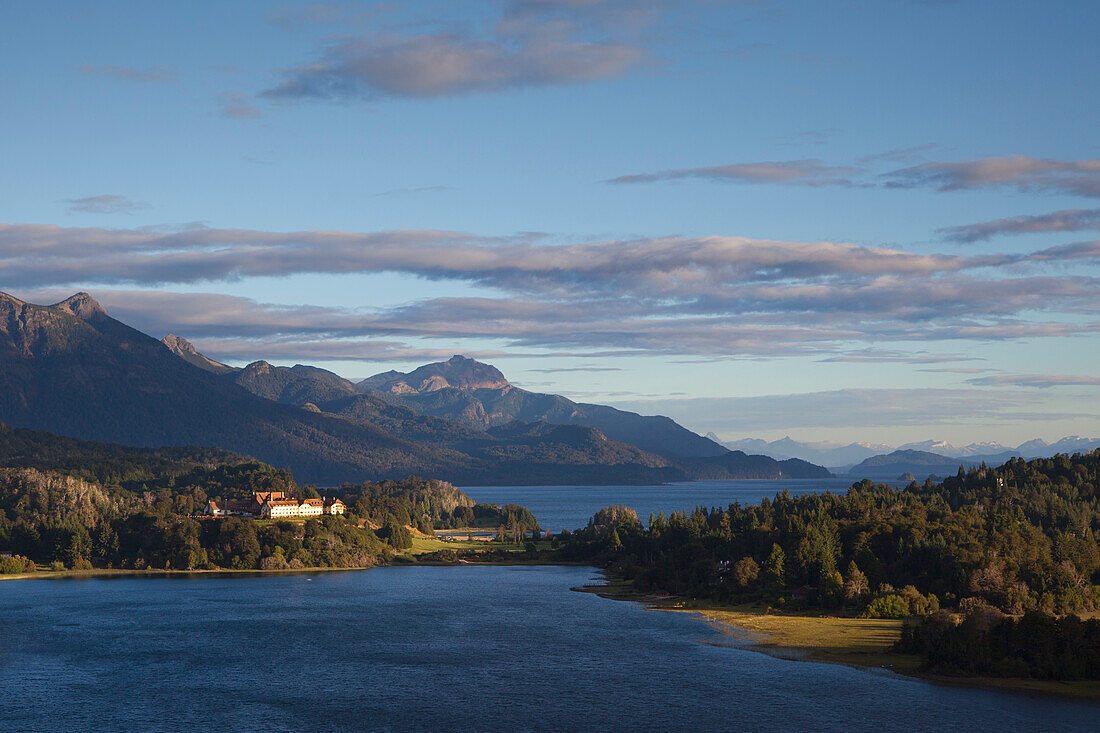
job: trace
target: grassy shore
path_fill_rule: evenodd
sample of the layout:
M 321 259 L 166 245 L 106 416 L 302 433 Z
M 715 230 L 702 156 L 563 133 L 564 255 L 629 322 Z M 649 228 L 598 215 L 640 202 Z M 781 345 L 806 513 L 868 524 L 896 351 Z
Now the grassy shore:
M 41 569 L 32 573 L 8 574 L 0 575 L 0 581 L 11 580 L 79 578 L 142 576 L 225 575 L 268 575 L 330 572 L 369 569 L 365 568 L 331 567 L 307 567 L 266 570 L 254 569 L 236 569 L 222 568 L 185 570 L 173 569 L 138 569 L 98 568 L 75 570 L 69 569 L 63 570 Z
M 77 570 L 72 569 L 56 570 L 41 566 L 36 572 L 0 575 L 1 580 L 97 577 L 108 576 L 148 576 L 210 574 L 278 574 L 368 569 L 364 568 L 329 567 L 290 568 L 274 570 L 246 569 L 241 570 L 224 568 L 187 570 L 98 568 Z M 486 553 L 500 551 L 508 553 L 519 553 L 525 551 L 525 544 L 449 539 L 426 535 L 412 529 L 412 548 L 394 552 L 394 559 L 397 563 L 412 562 L 435 565 L 448 565 L 452 562 L 424 562 L 418 559 L 424 555 L 444 550 L 466 553 Z M 541 540 L 535 544 L 540 549 L 549 549 L 549 542 Z M 517 559 L 517 563 L 528 563 L 533 561 Z M 503 562 L 496 561 L 496 564 L 512 564 L 507 561 Z M 537 564 L 547 564 L 544 559 Z
M 897 620 L 848 618 L 821 614 L 795 614 L 778 612 L 762 606 L 750 605 L 731 606 L 672 597 L 657 597 L 639 593 L 628 583 L 613 579 L 606 583 L 578 589 L 612 599 L 639 602 L 656 611 L 692 613 L 699 615 L 724 636 L 719 640 L 704 640 L 704 643 L 735 646 L 790 660 L 834 663 L 866 668 L 879 668 L 941 684 L 982 688 L 1100 702 L 1100 681 L 1068 682 L 1012 678 L 958 677 L 929 674 L 921 671 L 919 656 L 895 653 L 891 646 L 899 639 L 903 621 Z

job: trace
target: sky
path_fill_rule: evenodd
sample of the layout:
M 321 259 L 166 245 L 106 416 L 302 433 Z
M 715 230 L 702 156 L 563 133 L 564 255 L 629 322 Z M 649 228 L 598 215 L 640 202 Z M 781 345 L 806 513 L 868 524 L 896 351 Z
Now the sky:
M 0 289 L 30 302 L 51 303 L 87 290 L 114 316 L 158 338 L 173 332 L 225 363 L 316 364 L 353 379 L 462 354 L 495 364 L 517 386 L 674 418 L 691 429 L 721 436 L 899 444 L 924 439 L 1002 442 L 1100 435 L 1100 185 L 1100 5 L 1095 2 L 660 0 L 474 0 L 291 4 L 191 2 L 3 3 L 0 14 Z

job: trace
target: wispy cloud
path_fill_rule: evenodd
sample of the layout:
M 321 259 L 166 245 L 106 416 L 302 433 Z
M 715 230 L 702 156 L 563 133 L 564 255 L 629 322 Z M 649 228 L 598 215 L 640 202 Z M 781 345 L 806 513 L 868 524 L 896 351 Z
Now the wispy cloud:
M 884 349 L 871 347 L 836 355 L 819 360 L 823 362 L 856 363 L 893 363 L 916 364 L 931 364 L 967 361 L 979 361 L 983 359 L 955 354 L 932 354 L 924 352 L 905 351 Z
M 896 249 L 831 242 L 792 242 L 734 237 L 670 237 L 577 244 L 547 244 L 530 241 L 530 236 L 485 237 L 465 232 L 433 230 L 399 230 L 365 233 L 342 231 L 275 232 L 193 226 L 177 231 L 146 227 L 137 229 L 68 228 L 51 225 L 0 225 L 0 259 L 6 279 L 25 278 L 24 283 L 42 286 L 83 280 L 110 283 L 180 283 L 306 273 L 402 272 L 434 279 L 462 280 L 529 292 L 601 292 L 627 289 L 660 297 L 682 296 L 701 301 L 734 301 L 751 296 L 762 300 L 794 302 L 820 298 L 827 291 L 806 289 L 795 282 L 828 277 L 922 276 L 1017 264 L 1028 259 L 1018 255 L 961 256 L 911 253 Z M 1063 251 L 1053 247 L 1027 257 L 1048 261 L 1099 256 L 1086 250 Z M 730 291 L 731 286 L 755 285 L 754 291 Z M 952 294 L 946 291 L 934 294 L 948 301 Z
M 929 187 L 944 191 L 1010 187 L 1025 192 L 1043 191 L 1070 194 L 1089 197 L 1100 197 L 1100 159 L 1064 160 L 1038 158 L 1020 155 L 1005 156 L 950 162 L 932 162 L 893 171 L 882 175 L 886 186 L 901 188 Z
M 617 367 L 563 367 L 561 368 L 550 368 L 528 369 L 524 371 L 531 373 L 560 373 L 583 372 L 587 373 L 606 372 L 618 372 L 623 370 Z
M 78 228 L 23 224 L 0 226 L 0 287 L 26 289 L 68 285 L 155 286 L 309 274 L 393 274 L 488 287 L 493 295 L 482 297 L 434 297 L 370 311 L 279 306 L 219 295 L 132 291 L 118 302 L 141 303 L 127 312 L 137 324 L 195 336 L 301 342 L 332 339 L 434 340 L 454 344 L 477 338 L 510 349 L 714 356 L 763 357 L 798 354 L 839 361 L 890 361 L 929 365 L 959 359 L 955 355 L 914 349 L 913 343 L 937 341 L 992 341 L 1077 335 L 1100 331 L 1100 277 L 1064 274 L 1064 264 L 1100 260 L 1100 242 L 1061 246 L 1027 254 L 943 255 L 833 242 L 792 242 L 735 237 L 665 238 L 561 244 L 529 236 L 485 237 L 461 231 L 405 230 L 365 233 L 342 231 L 272 232 L 240 229 Z
M 999 370 L 987 368 L 924 368 L 917 371 L 932 373 L 964 374 L 969 375 L 999 371 Z
M 1007 386 L 1016 387 L 1024 387 L 1044 389 L 1067 386 L 1100 386 L 1100 376 L 1092 375 L 1039 374 L 999 374 L 975 378 L 966 380 L 973 385 L 1003 387 Z
M 990 239 L 999 235 L 1011 235 L 1033 233 L 1077 231 L 1093 229 L 1100 230 L 1100 209 L 1068 209 L 1040 215 L 1027 215 L 991 220 L 967 225 L 951 227 L 938 230 L 939 234 L 948 240 L 963 243 L 971 243 Z
M 86 75 L 105 76 L 125 81 L 138 82 L 165 83 L 176 81 L 176 71 L 166 66 L 158 66 L 146 69 L 109 64 L 107 65 L 83 65 L 79 67 L 80 73 Z
M 243 93 L 232 91 L 228 91 L 220 94 L 218 98 L 223 116 L 233 119 L 255 119 L 262 116 L 261 111 L 253 105 L 249 97 Z
M 742 163 L 694 168 L 676 169 L 620 176 L 605 182 L 615 184 L 645 183 L 683 179 L 701 179 L 715 181 L 730 181 L 746 183 L 762 183 L 817 186 L 838 185 L 851 185 L 853 176 L 861 171 L 857 168 L 846 166 L 828 166 L 817 160 L 796 160 Z
M 129 214 L 141 209 L 149 208 L 148 204 L 134 201 L 124 196 L 111 194 L 98 195 L 64 200 L 69 206 L 69 213 L 124 214 Z
M 1100 159 L 1066 160 L 1045 159 L 1015 155 L 970 160 L 929 162 L 876 174 L 867 168 L 875 163 L 918 158 L 923 151 L 933 149 L 936 145 L 923 145 L 864 156 L 858 159 L 858 165 L 830 165 L 815 159 L 782 161 L 738 162 L 723 165 L 681 168 L 630 174 L 608 179 L 608 183 L 622 184 L 694 179 L 718 182 L 763 183 L 784 185 L 877 187 L 899 189 L 930 188 L 945 192 L 961 190 L 1011 188 L 1024 192 L 1049 192 L 1100 198 Z

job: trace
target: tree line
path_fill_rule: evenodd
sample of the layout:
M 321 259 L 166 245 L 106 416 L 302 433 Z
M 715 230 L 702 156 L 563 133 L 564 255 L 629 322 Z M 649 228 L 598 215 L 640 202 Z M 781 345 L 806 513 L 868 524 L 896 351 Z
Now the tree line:
M 788 610 L 808 610 L 878 618 L 926 617 L 960 619 L 975 613 L 1007 615 L 1044 614 L 1046 619 L 1100 609 L 1100 498 L 1100 453 L 1024 461 L 1016 458 L 997 468 L 980 466 L 939 482 L 912 483 L 901 489 L 864 480 L 842 494 L 815 494 L 793 497 L 785 491 L 754 506 L 705 507 L 650 517 L 645 525 L 629 507 L 609 507 L 596 514 L 585 528 L 556 537 L 558 558 L 593 562 L 630 581 L 642 592 L 663 592 L 727 603 L 757 602 Z M 945 648 L 956 649 L 959 634 L 976 644 L 971 627 L 964 624 L 942 637 Z M 1069 640 L 1080 631 L 1070 620 L 1042 627 Z M 967 670 L 989 669 L 999 663 L 966 665 L 929 658 L 928 664 Z M 997 633 L 1009 650 L 1024 633 L 1009 634 L 1009 619 Z M 1034 615 L 1024 627 L 1037 629 Z M 943 608 L 954 613 L 935 616 Z M 924 651 L 939 647 L 929 642 Z
M 77 569 L 104 568 L 162 569 L 289 569 L 303 567 L 368 567 L 390 561 L 394 553 L 412 546 L 412 528 L 427 533 L 473 519 L 477 526 L 507 526 L 537 532 L 538 524 L 524 507 L 479 505 L 448 483 L 411 477 L 403 480 L 346 484 L 332 491 L 349 507 L 346 515 L 324 516 L 304 521 L 261 521 L 236 517 L 213 520 L 198 517 L 209 500 L 246 499 L 256 492 L 279 491 L 296 498 L 317 497 L 317 486 L 299 486 L 290 473 L 228 452 L 198 448 L 144 449 L 85 442 L 34 431 L 0 428 L 0 550 L 11 557 L 0 557 L 0 572 L 24 572 L 39 565 Z

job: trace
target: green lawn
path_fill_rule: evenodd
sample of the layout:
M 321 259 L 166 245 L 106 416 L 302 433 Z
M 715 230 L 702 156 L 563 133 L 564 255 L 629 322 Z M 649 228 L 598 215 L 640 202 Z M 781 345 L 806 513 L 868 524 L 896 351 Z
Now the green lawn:
M 525 548 L 523 544 L 489 542 L 481 541 L 456 540 L 450 541 L 418 534 L 414 534 L 412 541 L 414 546 L 405 553 L 416 555 L 444 550 L 463 551 L 476 551 L 503 550 L 513 552 L 521 551 Z

